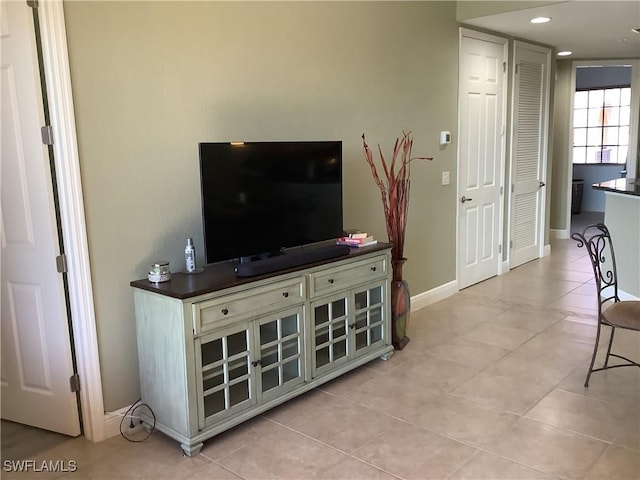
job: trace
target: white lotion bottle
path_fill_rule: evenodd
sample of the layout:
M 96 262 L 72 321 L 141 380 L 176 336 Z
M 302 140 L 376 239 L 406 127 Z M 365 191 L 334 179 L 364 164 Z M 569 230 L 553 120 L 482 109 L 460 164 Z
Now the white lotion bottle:
M 195 249 L 194 247 L 192 238 L 188 238 L 187 243 L 185 249 L 185 268 L 188 273 L 192 273 L 196 271 L 195 253 Z

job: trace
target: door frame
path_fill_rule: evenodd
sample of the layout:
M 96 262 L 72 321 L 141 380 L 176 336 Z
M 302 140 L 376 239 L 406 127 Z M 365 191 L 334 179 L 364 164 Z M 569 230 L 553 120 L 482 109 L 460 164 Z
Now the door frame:
M 74 342 L 74 349 L 81 386 L 79 393 L 84 437 L 92 441 L 100 441 L 107 438 L 106 426 L 99 359 L 93 295 L 83 199 L 75 123 L 63 6 L 62 0 L 46 0 L 38 3 L 42 49 L 42 66 L 45 75 L 50 119 L 54 140 L 53 145 L 61 219 L 61 229 L 66 252 L 68 271 L 69 305 Z
M 571 90 L 569 94 L 569 124 L 566 129 L 568 141 L 567 146 L 567 182 L 565 186 L 566 202 L 565 221 L 566 229 L 560 232 L 560 238 L 569 238 L 571 230 L 571 209 L 572 193 L 573 159 L 572 137 L 574 102 L 574 95 L 576 87 L 576 68 L 580 66 L 604 66 L 631 65 L 632 69 L 631 90 L 631 107 L 629 151 L 630 161 L 627 167 L 627 178 L 636 178 L 640 173 L 637 168 L 640 157 L 640 141 L 639 137 L 640 131 L 640 118 L 633 113 L 640 111 L 640 59 L 619 59 L 617 60 L 595 60 L 573 61 L 571 68 Z
M 508 264 L 503 261 L 505 246 L 501 244 L 504 238 L 505 194 L 504 196 L 506 169 L 506 154 L 508 97 L 509 80 L 508 76 L 509 64 L 509 39 L 498 35 L 489 34 L 464 27 L 459 27 L 458 58 L 460 62 L 461 56 L 462 40 L 464 36 L 484 41 L 503 44 L 503 56 L 506 67 L 502 89 L 503 100 L 501 113 L 503 118 L 501 148 L 500 169 L 499 173 L 501 194 L 499 199 L 498 226 L 499 237 L 498 241 L 502 248 L 501 252 L 497 255 L 497 275 L 502 275 L 508 271 Z M 457 171 L 456 200 L 456 290 L 460 290 L 460 213 L 461 207 L 460 200 L 460 166 L 461 144 L 457 141 L 456 164 Z M 460 133 L 462 119 L 460 93 L 460 78 L 458 78 L 458 85 L 457 128 Z M 460 73 L 460 64 L 458 62 L 458 73 Z

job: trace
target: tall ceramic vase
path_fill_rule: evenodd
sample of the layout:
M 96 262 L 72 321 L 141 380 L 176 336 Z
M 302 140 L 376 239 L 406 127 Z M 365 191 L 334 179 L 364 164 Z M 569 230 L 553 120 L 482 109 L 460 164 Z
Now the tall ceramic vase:
M 392 341 L 393 345 L 396 350 L 401 350 L 408 344 L 409 339 L 406 335 L 406 331 L 410 313 L 410 296 L 408 284 L 403 278 L 402 270 L 404 263 L 408 260 L 405 258 L 392 260 L 392 267 L 393 275 L 391 285 L 391 305 L 392 327 Z

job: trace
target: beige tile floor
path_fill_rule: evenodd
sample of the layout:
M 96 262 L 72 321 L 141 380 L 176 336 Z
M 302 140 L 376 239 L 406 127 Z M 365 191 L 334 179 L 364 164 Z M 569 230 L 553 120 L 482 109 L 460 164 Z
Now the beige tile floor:
M 62 477 L 82 479 L 148 478 L 153 479 L 395 479 L 640 479 L 640 368 L 624 368 L 594 374 L 588 389 L 582 387 L 595 334 L 594 298 L 589 261 L 571 240 L 554 242 L 551 255 L 469 288 L 441 302 L 412 313 L 409 329 L 411 343 L 387 362 L 376 361 L 206 442 L 198 457 L 185 458 L 176 442 L 157 432 L 143 443 L 130 443 L 119 436 L 95 445 L 80 438 L 67 441 L 34 457 L 35 461 L 50 460 L 76 461 L 79 470 Z M 640 359 L 640 336 L 619 335 L 614 346 Z M 4 472 L 2 478 L 24 478 L 28 475 Z M 62 475 L 41 473 L 30 477 L 54 478 Z

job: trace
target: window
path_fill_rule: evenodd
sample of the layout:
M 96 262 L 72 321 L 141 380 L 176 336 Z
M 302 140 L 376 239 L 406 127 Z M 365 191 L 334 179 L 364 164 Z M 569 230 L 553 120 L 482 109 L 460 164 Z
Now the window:
M 580 90 L 575 92 L 574 103 L 573 146 L 573 164 L 626 163 L 629 146 L 631 87 L 616 87 L 612 88 Z

